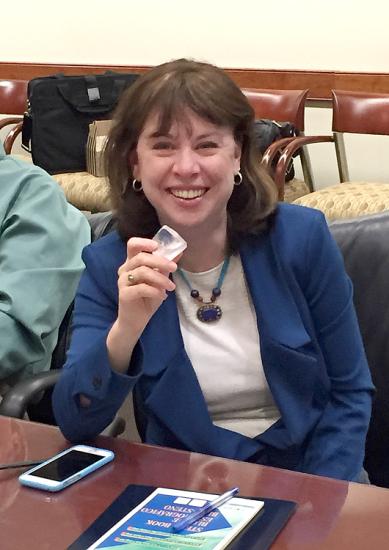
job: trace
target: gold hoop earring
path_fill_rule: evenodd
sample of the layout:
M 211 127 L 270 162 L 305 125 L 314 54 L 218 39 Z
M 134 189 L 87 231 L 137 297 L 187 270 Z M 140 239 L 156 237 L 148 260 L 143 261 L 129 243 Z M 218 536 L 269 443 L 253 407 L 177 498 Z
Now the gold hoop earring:
M 143 187 L 141 181 L 137 180 L 138 179 L 133 179 L 132 183 L 132 187 L 134 191 L 134 192 L 138 193 L 142 191 L 143 189 Z
M 239 171 L 235 174 L 234 179 L 234 185 L 237 186 L 241 185 L 243 179 L 242 175 L 240 171 Z

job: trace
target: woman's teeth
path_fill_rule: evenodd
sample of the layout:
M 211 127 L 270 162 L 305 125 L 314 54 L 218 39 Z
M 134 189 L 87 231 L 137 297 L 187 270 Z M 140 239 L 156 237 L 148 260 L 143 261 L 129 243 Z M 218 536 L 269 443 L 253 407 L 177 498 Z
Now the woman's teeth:
M 175 189 L 177 190 L 171 190 L 171 193 L 176 197 L 184 199 L 191 199 L 200 197 L 205 194 L 205 189 L 199 189 L 193 190 L 195 189 L 185 190 L 181 190 Z

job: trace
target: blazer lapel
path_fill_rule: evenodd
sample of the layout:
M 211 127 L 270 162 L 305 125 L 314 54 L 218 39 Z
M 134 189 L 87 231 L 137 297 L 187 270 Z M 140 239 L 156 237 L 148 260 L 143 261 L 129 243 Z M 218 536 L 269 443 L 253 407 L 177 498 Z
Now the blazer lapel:
M 266 378 L 273 396 L 281 413 L 281 420 L 258 437 L 260 441 L 280 449 L 301 444 L 306 436 L 307 424 L 313 423 L 327 397 L 327 381 L 323 373 L 320 350 L 311 334 L 309 317 L 304 318 L 305 304 L 301 304 L 302 310 L 298 308 L 297 301 L 303 302 L 301 296 L 296 296 L 292 291 L 293 272 L 288 273 L 278 257 L 276 245 L 269 234 L 245 243 L 240 250 L 242 263 L 256 312 L 260 341 L 262 362 Z M 319 402 L 315 403 L 313 399 L 314 394 Z M 323 391 L 318 390 L 321 383 Z
M 242 245 L 240 251 L 243 267 L 257 315 L 260 334 L 264 332 L 269 337 L 280 344 L 292 348 L 299 348 L 308 343 L 311 339 L 302 322 L 301 316 L 294 297 L 288 285 L 288 278 L 292 275 L 285 273 L 270 235 L 264 235 L 259 238 L 253 238 Z

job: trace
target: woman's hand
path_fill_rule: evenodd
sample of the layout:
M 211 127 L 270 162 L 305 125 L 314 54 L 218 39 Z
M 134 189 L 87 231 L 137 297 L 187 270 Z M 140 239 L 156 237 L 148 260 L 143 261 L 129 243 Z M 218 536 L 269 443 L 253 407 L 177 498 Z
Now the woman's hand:
M 150 239 L 138 238 L 130 238 L 127 244 L 127 259 L 118 271 L 118 285 L 119 295 L 118 316 L 107 337 L 107 346 L 112 368 L 121 372 L 127 371 L 133 349 L 141 334 L 152 316 L 167 296 L 167 291 L 175 290 L 175 285 L 169 278 L 169 274 L 177 270 L 177 264 L 162 257 L 151 253 L 159 247 L 156 242 Z
M 151 239 L 131 238 L 127 244 L 127 258 L 124 264 L 118 270 L 119 303 L 118 322 L 123 328 L 132 326 L 135 331 L 143 331 L 149 320 L 167 296 L 167 291 L 175 290 L 175 284 L 170 280 L 168 275 L 177 269 L 176 263 L 151 253 L 158 248 L 158 244 Z

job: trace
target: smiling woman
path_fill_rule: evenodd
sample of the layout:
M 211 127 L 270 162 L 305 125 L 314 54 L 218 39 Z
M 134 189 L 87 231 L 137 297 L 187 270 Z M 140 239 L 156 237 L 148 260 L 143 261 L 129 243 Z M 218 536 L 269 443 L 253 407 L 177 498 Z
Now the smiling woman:
M 76 441 L 97 435 L 110 421 L 130 391 L 135 391 L 135 410 L 141 436 L 145 442 L 345 479 L 359 479 L 363 463 L 365 438 L 370 415 L 372 386 L 352 303 L 352 292 L 341 259 L 321 212 L 276 202 L 276 186 L 261 168 L 253 136 L 254 113 L 240 89 L 216 66 L 183 59 L 160 65 L 138 79 L 124 94 L 117 109 L 107 145 L 107 168 L 119 230 L 84 250 L 86 268 L 76 299 L 73 336 L 66 366 L 54 392 L 54 410 L 59 425 L 69 440 Z M 184 238 L 188 248 L 171 260 L 158 253 L 158 243 L 152 237 L 163 223 Z

